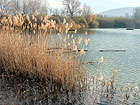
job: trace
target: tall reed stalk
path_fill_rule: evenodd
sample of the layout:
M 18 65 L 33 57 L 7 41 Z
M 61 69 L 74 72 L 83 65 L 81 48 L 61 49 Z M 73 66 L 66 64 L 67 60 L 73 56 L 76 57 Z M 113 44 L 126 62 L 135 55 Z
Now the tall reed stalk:
M 44 17 L 41 16 L 40 18 L 35 15 L 23 17 L 21 14 L 14 16 L 8 15 L 10 16 L 1 18 L 2 29 L 0 31 L 0 68 L 11 72 L 17 74 L 27 74 L 32 77 L 38 77 L 42 80 L 45 80 L 46 82 L 57 83 L 62 87 L 68 89 L 72 89 L 76 87 L 80 87 L 85 77 L 85 69 L 81 69 L 83 65 L 83 64 L 79 62 L 78 58 L 79 56 L 78 51 L 75 40 L 73 39 L 70 43 L 69 38 L 70 40 L 70 36 L 68 35 L 67 34 L 63 40 L 62 36 L 59 34 L 64 32 L 68 34 L 68 30 L 72 27 L 70 23 L 70 25 L 64 21 L 60 28 L 56 22 L 48 19 L 48 16 Z M 51 33 L 55 31 L 58 35 L 52 35 L 54 33 Z M 80 55 L 84 52 L 82 48 Z M 53 38 L 49 37 L 49 35 L 53 36 Z

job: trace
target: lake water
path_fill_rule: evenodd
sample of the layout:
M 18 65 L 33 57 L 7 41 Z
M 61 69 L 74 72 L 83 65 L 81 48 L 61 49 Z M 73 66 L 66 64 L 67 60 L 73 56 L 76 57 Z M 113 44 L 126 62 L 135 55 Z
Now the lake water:
M 125 84 L 126 85 L 130 84 L 134 86 L 138 85 L 140 82 L 140 30 L 135 30 L 117 29 L 91 29 L 86 31 L 88 31 L 88 33 L 87 37 L 91 39 L 91 41 L 89 45 L 88 45 L 87 60 L 88 61 L 99 61 L 100 57 L 103 56 L 104 60 L 104 61 L 98 68 L 100 73 L 102 73 L 108 80 L 112 75 L 113 69 L 116 69 L 117 71 L 115 78 L 116 83 L 123 85 Z M 87 67 L 90 74 L 95 73 L 97 67 L 94 63 L 93 65 L 89 64 L 88 65 Z M 98 51 L 101 50 L 110 50 L 112 51 L 102 52 Z M 122 50 L 124 51 L 120 51 L 116 52 L 116 50 Z M 83 36 L 84 32 L 79 35 Z

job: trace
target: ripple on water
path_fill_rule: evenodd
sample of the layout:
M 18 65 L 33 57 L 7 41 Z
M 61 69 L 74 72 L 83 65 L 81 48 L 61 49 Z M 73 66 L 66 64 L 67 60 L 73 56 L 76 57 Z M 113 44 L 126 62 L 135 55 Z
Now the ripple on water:
M 129 83 L 133 85 L 134 86 L 136 86 L 140 81 L 139 75 L 140 75 L 140 53 L 140 46 L 139 48 L 140 43 L 139 38 L 140 40 L 140 30 L 129 30 L 131 31 L 124 29 L 92 29 L 88 31 L 95 31 L 94 33 L 92 32 L 87 32 L 91 34 L 86 36 L 89 37 L 90 37 L 91 41 L 88 47 L 89 51 L 87 52 L 88 57 L 88 61 L 96 60 L 97 61 L 102 56 L 104 57 L 104 61 L 103 64 L 100 65 L 100 71 L 105 75 L 109 78 L 112 74 L 113 69 L 117 69 L 116 77 L 115 78 L 117 82 L 123 84 L 125 83 L 126 85 Z M 108 50 L 126 50 L 126 52 L 99 52 L 99 49 Z M 92 75 L 92 73 L 97 67 L 90 65 L 89 64 L 88 70 L 89 68 Z

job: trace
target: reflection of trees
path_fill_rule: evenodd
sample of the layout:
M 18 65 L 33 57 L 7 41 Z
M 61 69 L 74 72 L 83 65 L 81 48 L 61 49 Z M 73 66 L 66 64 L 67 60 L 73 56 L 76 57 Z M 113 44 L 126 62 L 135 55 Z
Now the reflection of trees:
M 84 30 L 82 29 L 78 31 L 78 34 L 84 35 L 85 33 L 86 31 L 87 33 L 87 35 L 95 35 L 97 31 L 95 30 L 97 29 L 92 29 Z

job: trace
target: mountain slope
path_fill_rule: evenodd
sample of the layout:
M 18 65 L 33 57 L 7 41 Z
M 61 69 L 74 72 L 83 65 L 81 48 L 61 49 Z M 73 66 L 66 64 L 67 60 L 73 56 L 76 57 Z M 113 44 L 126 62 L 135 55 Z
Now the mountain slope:
M 108 10 L 100 13 L 98 14 L 102 15 L 106 16 L 104 15 L 109 16 L 123 16 L 124 17 L 127 13 L 132 16 L 132 15 L 134 11 L 134 7 L 128 7 L 124 8 L 120 8 Z

